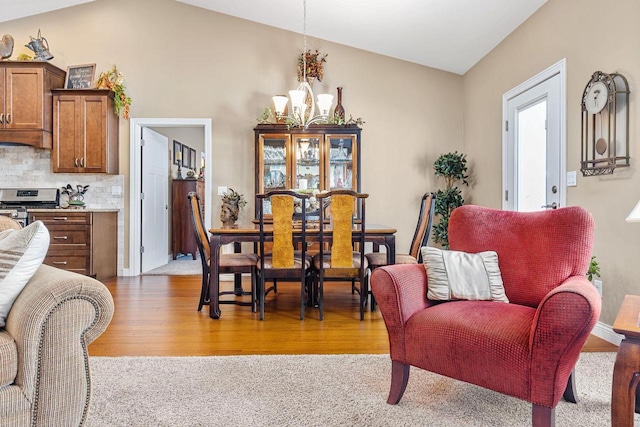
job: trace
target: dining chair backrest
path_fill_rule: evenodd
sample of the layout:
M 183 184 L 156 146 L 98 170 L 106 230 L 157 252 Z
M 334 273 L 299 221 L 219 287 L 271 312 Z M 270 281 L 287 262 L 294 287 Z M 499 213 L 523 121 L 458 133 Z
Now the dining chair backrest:
M 210 247 L 208 235 L 203 223 L 200 198 L 196 192 L 189 192 L 187 196 L 188 197 L 193 227 L 194 227 L 195 237 L 200 254 L 201 260 L 205 263 L 209 261 L 210 257 Z
M 435 207 L 435 197 L 434 193 L 426 193 L 422 196 L 417 226 L 412 241 L 409 253 L 410 255 L 418 260 L 421 260 L 421 254 L 420 250 L 422 246 L 427 246 L 431 230 Z
M 298 193 L 290 190 L 275 190 L 256 195 L 258 207 L 260 253 L 265 254 L 265 243 L 271 242 L 272 263 L 271 268 L 280 268 L 289 269 L 294 268 L 294 254 L 295 256 L 293 225 L 294 212 L 298 214 L 295 217 L 300 220 L 301 229 L 299 241 L 306 242 L 306 218 L 307 202 L 310 197 L 309 194 Z M 272 233 L 266 233 L 266 216 L 264 206 L 265 201 L 269 201 L 271 206 Z M 303 260 L 306 253 L 306 244 L 302 244 L 301 252 Z M 295 203 L 299 201 L 301 212 L 297 213 Z M 261 268 L 264 269 L 264 257 L 261 257 Z M 301 266 L 304 270 L 304 262 Z
M 353 244 L 357 243 L 361 254 L 364 259 L 364 245 L 366 217 L 365 201 L 368 195 L 350 190 L 334 190 L 316 195 L 322 207 L 327 199 L 331 201 L 326 213 L 324 209 L 320 209 L 320 223 L 319 236 L 320 242 L 329 241 L 331 255 L 330 268 L 354 268 L 353 252 L 354 248 Z M 324 253 L 325 245 L 321 243 L 320 248 L 321 257 Z M 332 236 L 329 240 L 327 231 L 330 227 Z M 362 258 L 360 266 L 365 264 Z M 325 217 L 329 213 L 329 218 Z

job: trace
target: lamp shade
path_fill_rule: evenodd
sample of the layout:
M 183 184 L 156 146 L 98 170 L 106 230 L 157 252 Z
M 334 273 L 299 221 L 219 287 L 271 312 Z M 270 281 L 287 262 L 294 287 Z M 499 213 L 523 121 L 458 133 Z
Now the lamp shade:
M 334 95 L 326 94 L 319 94 L 317 98 L 318 98 L 318 103 L 317 103 L 320 110 L 320 114 L 323 115 L 328 115 L 332 104 L 333 96 Z
M 628 216 L 626 219 L 626 222 L 640 222 L 640 202 L 638 202 L 638 203 Z
M 272 97 L 274 104 L 276 113 L 280 115 L 283 115 L 287 104 L 288 103 L 288 99 L 286 96 L 282 95 L 277 95 Z

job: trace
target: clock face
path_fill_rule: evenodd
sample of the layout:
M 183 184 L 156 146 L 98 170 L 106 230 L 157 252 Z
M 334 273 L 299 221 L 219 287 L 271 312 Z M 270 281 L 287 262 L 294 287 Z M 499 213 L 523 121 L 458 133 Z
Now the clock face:
M 608 99 L 608 89 L 605 83 L 599 81 L 592 84 L 588 90 L 585 101 L 585 107 L 588 112 L 592 114 L 595 114 L 599 112 L 604 108 L 607 103 Z

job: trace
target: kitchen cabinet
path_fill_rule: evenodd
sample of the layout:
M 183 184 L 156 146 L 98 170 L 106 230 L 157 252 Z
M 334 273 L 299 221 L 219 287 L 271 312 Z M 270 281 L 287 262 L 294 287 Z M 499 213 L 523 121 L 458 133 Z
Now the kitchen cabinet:
M 44 264 L 90 276 L 103 280 L 117 275 L 117 211 L 94 211 L 46 209 L 29 210 L 29 223 L 40 219 L 50 232 L 50 245 L 44 260 Z
M 190 254 L 195 261 L 198 249 L 193 225 L 191 215 L 190 205 L 187 196 L 189 192 L 196 192 L 200 198 L 201 211 L 204 212 L 205 193 L 204 190 L 204 180 L 196 179 L 174 179 L 172 186 L 172 253 L 174 261 L 180 253 L 185 255 Z
M 57 173 L 95 173 L 118 174 L 119 163 L 118 156 L 118 141 L 119 119 L 114 110 L 114 93 L 108 90 L 98 89 L 59 89 L 53 91 L 53 171 Z
M 30 61 L 0 61 L 0 142 L 30 145 L 39 148 L 52 149 L 52 99 L 51 90 L 63 87 L 66 73 L 62 70 L 46 62 Z
M 307 129 L 289 128 L 285 125 L 262 124 L 255 127 L 255 192 L 260 193 L 276 189 L 292 189 L 309 192 L 316 190 L 351 189 L 360 192 L 360 160 L 361 128 L 354 126 L 324 125 L 312 125 Z

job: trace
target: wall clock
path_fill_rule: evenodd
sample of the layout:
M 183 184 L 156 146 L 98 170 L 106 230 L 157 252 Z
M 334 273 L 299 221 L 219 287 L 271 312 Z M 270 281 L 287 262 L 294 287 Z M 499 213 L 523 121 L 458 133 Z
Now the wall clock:
M 584 176 L 590 176 L 612 174 L 617 167 L 629 166 L 629 90 L 626 78 L 618 73 L 607 74 L 596 70 L 587 84 L 582 94 L 582 127 L 581 131 L 582 141 L 581 170 Z

